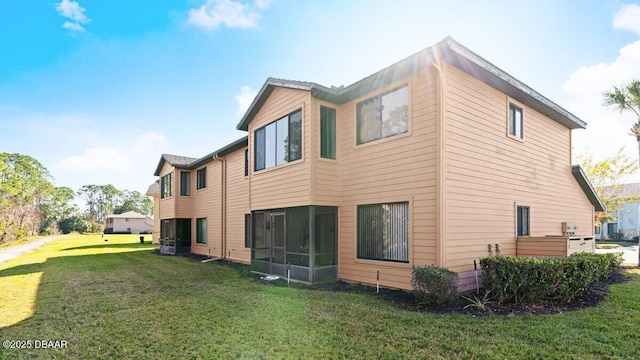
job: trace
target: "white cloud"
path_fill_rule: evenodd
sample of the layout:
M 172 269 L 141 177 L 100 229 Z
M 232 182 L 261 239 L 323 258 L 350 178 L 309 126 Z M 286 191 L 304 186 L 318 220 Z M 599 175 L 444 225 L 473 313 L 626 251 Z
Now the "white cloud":
M 61 26 L 64 28 L 73 31 L 85 31 L 84 27 L 79 24 L 85 24 L 91 21 L 84 13 L 85 9 L 80 6 L 78 2 L 73 1 L 69 0 L 63 0 L 59 3 L 55 4 L 55 8 L 58 13 L 65 18 L 72 20 L 73 21 L 67 21 Z
M 133 144 L 131 149 L 132 153 L 137 156 L 150 154 L 154 157 L 158 157 L 165 144 L 166 139 L 164 135 L 162 134 L 151 131 L 138 136 Z
M 581 67 L 572 74 L 563 86 L 564 91 L 568 95 L 569 100 L 564 107 L 588 123 L 587 130 L 577 130 L 573 132 L 573 142 L 574 148 L 577 154 L 586 150 L 598 160 L 613 156 L 621 146 L 625 146 L 625 154 L 632 159 L 638 159 L 638 145 L 635 138 L 629 135 L 629 129 L 636 119 L 629 113 L 620 113 L 616 110 L 607 108 L 603 104 L 603 92 L 611 90 L 615 86 L 620 86 L 634 79 L 640 79 L 640 40 L 621 48 L 617 58 L 611 62 Z M 632 181 L 640 181 L 639 178 Z
M 614 18 L 613 23 L 614 28 L 624 29 L 640 34 L 640 5 L 634 4 L 626 4 L 617 12 Z
M 85 31 L 84 27 L 78 24 L 73 22 L 65 21 L 62 26 L 64 28 L 73 31 L 79 31 L 83 32 Z
M 101 147 L 86 148 L 82 154 L 69 157 L 55 163 L 54 168 L 77 171 L 78 172 L 89 173 L 99 171 L 111 171 L 122 172 L 131 169 L 131 162 L 125 151 L 113 148 Z
M 196 9 L 190 9 L 188 13 L 188 23 L 208 30 L 217 29 L 221 26 L 225 26 L 229 28 L 253 28 L 257 27 L 257 22 L 262 16 L 250 6 L 237 1 L 229 0 L 207 0 L 203 5 Z M 257 8 L 264 9 L 262 6 L 269 6 L 268 1 L 261 0 L 255 3 Z
M 257 93 L 248 86 L 242 86 L 239 93 L 234 97 L 238 106 L 238 112 L 242 117 L 247 110 L 253 101 Z
M 256 7 L 260 8 L 261 9 L 267 9 L 273 2 L 273 0 L 256 0 L 255 3 Z

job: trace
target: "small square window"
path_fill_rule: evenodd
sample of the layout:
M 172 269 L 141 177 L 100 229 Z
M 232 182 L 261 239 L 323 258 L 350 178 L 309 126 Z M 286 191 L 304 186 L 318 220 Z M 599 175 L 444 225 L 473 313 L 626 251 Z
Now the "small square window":
M 509 133 L 510 135 L 518 138 L 523 139 L 523 109 L 509 102 Z

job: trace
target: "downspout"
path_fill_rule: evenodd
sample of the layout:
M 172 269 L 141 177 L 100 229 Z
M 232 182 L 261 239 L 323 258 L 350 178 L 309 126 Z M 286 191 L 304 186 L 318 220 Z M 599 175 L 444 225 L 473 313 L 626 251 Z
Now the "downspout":
M 439 54 L 437 53 L 438 49 L 434 48 L 434 60 L 432 65 L 438 71 L 438 95 L 437 138 L 437 165 L 436 169 L 437 173 L 436 179 L 437 183 L 437 201 L 436 254 L 436 265 L 440 267 L 445 267 L 445 249 L 446 223 L 445 200 L 445 182 L 446 178 L 444 170 L 445 169 L 445 97 L 444 71 L 440 64 Z
M 221 163 L 221 258 L 225 260 L 226 248 L 226 193 L 226 160 L 220 157 L 216 154 L 214 154 L 214 160 L 219 160 Z

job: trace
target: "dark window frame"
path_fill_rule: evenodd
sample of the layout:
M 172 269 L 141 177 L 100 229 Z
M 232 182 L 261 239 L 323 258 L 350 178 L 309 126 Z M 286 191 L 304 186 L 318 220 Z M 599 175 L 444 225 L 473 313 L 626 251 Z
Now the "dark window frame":
M 183 196 L 190 196 L 191 194 L 190 192 L 191 188 L 190 177 L 191 173 L 188 171 L 181 171 L 180 174 L 180 195 Z
M 409 108 L 410 96 L 408 83 L 407 83 L 361 101 L 356 104 L 356 145 L 360 145 L 391 137 L 402 134 L 408 133 L 410 120 L 409 113 Z M 392 131 L 385 135 L 384 132 L 385 126 L 389 126 L 383 117 L 384 106 L 383 105 L 383 98 L 388 95 L 401 91 L 406 91 L 406 105 L 406 122 L 403 130 L 397 132 Z M 364 131 L 363 128 L 372 128 L 378 132 L 377 136 L 366 139 L 363 139 L 371 129 Z M 376 115 L 372 118 L 364 115 L 366 114 L 370 115 L 365 108 L 368 106 L 375 110 L 370 113 Z
M 251 214 L 245 214 L 245 248 L 250 248 L 252 247 L 251 240 L 252 236 L 251 235 L 252 223 Z
M 525 237 L 530 236 L 530 206 L 517 206 L 516 215 L 516 235 L 519 237 Z
M 320 106 L 320 154 L 321 158 L 336 160 L 336 109 L 324 106 Z
M 279 166 L 288 163 L 302 159 L 303 131 L 303 127 L 302 108 L 290 113 L 279 119 L 259 128 L 254 131 L 254 171 L 259 171 L 270 168 Z M 282 121 L 287 121 L 286 154 L 286 159 L 280 159 L 277 157 L 278 151 L 278 130 L 283 129 L 279 126 Z M 274 142 L 273 149 L 274 153 L 267 156 L 268 142 Z M 267 137 L 267 128 L 271 129 L 275 137 L 273 140 Z M 274 155 L 273 165 L 266 163 Z M 294 138 L 290 136 L 298 131 L 298 137 Z M 295 129 L 294 123 L 299 122 L 299 129 Z M 275 131 L 270 127 L 275 126 Z M 295 117 L 299 114 L 299 118 Z M 297 146 L 292 146 L 293 143 Z
M 161 177 L 161 197 L 162 199 L 171 197 L 173 193 L 173 172 L 171 172 Z
M 203 218 L 196 218 L 196 243 L 199 244 L 207 244 L 207 226 L 208 226 L 206 217 L 201 217 Z M 201 228 L 203 225 L 201 224 L 204 224 L 203 228 Z
M 245 177 L 249 175 L 249 150 L 247 149 L 245 149 L 244 154 L 244 175 Z
M 197 173 L 197 180 L 196 189 L 198 190 L 203 189 L 207 187 L 207 169 L 208 168 L 204 167 L 202 168 L 197 170 L 196 175 Z
M 508 131 L 509 135 L 519 139 L 524 139 L 524 112 L 523 108 L 509 101 L 508 120 Z M 519 122 L 516 115 L 519 114 Z
M 356 212 L 356 227 L 357 259 L 404 263 L 409 263 L 410 232 L 410 201 L 405 201 L 358 205 Z

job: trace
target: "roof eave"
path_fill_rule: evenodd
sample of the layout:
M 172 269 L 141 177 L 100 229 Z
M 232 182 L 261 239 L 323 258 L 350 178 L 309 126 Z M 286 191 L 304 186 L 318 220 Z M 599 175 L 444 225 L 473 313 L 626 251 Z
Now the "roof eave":
M 572 165 L 572 173 L 574 177 L 594 207 L 596 211 L 606 211 L 606 208 L 593 187 L 586 174 L 579 165 Z
M 447 37 L 436 45 L 442 52 L 443 57 L 446 62 L 508 95 L 518 101 L 549 117 L 559 123 L 570 129 L 585 129 L 587 124 L 582 120 L 568 111 L 523 83 L 456 41 L 452 37 Z

